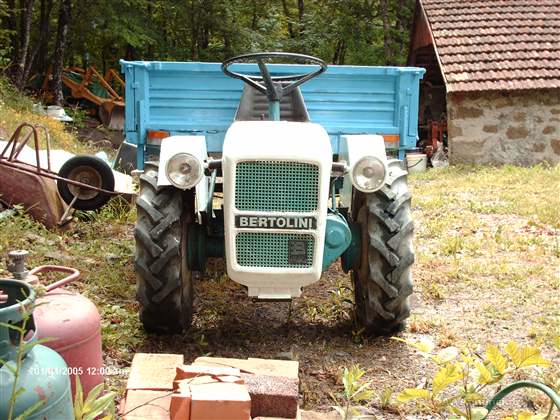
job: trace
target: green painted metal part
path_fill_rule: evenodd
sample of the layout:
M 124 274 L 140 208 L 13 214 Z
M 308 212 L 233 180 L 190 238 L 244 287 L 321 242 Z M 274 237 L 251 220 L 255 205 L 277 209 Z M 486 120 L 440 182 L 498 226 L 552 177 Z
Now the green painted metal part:
M 269 119 L 273 121 L 280 121 L 280 101 L 278 100 L 269 100 L 268 107 L 269 115 Z
M 243 211 L 256 211 L 303 212 L 309 212 L 317 210 L 319 193 L 319 169 L 317 165 L 298 162 L 274 161 L 247 161 L 236 164 L 235 185 L 235 204 L 237 209 Z
M 489 414 L 498 403 L 505 397 L 516 390 L 522 388 L 533 388 L 541 391 L 547 395 L 557 410 L 560 410 L 560 397 L 553 389 L 542 383 L 535 382 L 531 381 L 517 381 L 505 387 L 496 394 L 489 402 L 486 407 Z
M 187 241 L 187 264 L 190 270 L 199 271 L 204 271 L 207 259 L 210 257 L 225 257 L 225 245 L 223 236 L 212 236 L 208 235 L 207 227 L 203 225 L 192 224 L 188 226 Z
M 36 295 L 34 289 L 25 282 L 10 280 L 0 280 L 1 287 L 0 288 L 8 297 L 7 302 L 0 304 L 0 323 L 21 326 L 24 320 L 24 312 L 28 312 L 32 311 Z M 0 325 L 0 360 L 15 360 L 18 352 L 19 333 L 3 325 Z M 34 328 L 32 317 L 28 321 L 30 329 Z M 34 341 L 37 337 L 33 336 L 28 342 Z
M 74 419 L 68 366 L 60 355 L 53 350 L 45 346 L 33 343 L 34 339 L 30 339 L 21 363 L 15 389 L 21 390 L 16 399 L 12 415 L 13 419 L 22 415 L 27 419 Z M 0 324 L 0 353 L 2 358 L 6 363 L 0 366 L 0 419 L 8 419 L 10 402 L 14 386 L 14 372 L 17 365 L 14 353 L 20 340 L 17 331 Z M 35 294 L 33 290 L 27 283 L 14 280 L 0 280 L 0 287 L 8 296 L 8 301 L 0 305 L 0 322 L 8 324 L 22 326 L 24 312 L 32 309 Z M 31 316 L 26 324 L 31 328 L 35 328 Z M 36 406 L 32 412 L 26 414 L 26 410 Z
M 361 226 L 357 223 L 350 223 L 349 227 L 351 234 L 351 240 L 350 244 L 341 257 L 342 268 L 344 272 L 348 272 L 353 269 L 355 270 L 359 268 L 361 260 L 361 248 L 362 244 L 361 235 Z
M 314 236 L 307 234 L 298 234 L 271 232 L 272 233 L 258 232 L 239 232 L 235 238 L 237 263 L 241 266 L 252 267 L 304 268 L 308 268 L 313 265 L 314 243 Z M 290 261 L 288 249 L 290 241 L 305 241 L 304 245 L 306 250 L 305 263 Z
M 328 213 L 326 221 L 325 241 L 323 255 L 322 271 L 324 271 L 340 256 L 341 256 L 351 243 L 352 238 L 350 230 L 345 218 L 338 213 Z

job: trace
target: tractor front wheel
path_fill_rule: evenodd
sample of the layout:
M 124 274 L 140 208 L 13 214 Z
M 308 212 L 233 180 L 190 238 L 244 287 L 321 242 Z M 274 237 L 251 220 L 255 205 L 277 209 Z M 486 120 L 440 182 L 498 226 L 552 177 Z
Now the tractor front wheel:
M 380 335 L 387 335 L 402 329 L 406 318 L 410 315 L 409 297 L 412 293 L 411 266 L 414 260 L 412 241 L 413 225 L 411 216 L 410 199 L 406 178 L 407 172 L 401 167 L 401 162 L 395 159 L 388 162 L 389 174 L 387 184 L 377 192 L 368 195 L 355 191 L 353 207 L 353 219 L 361 226 L 361 248 L 360 267 L 353 270 L 352 277 L 354 285 L 356 318 L 367 334 Z
M 194 191 L 184 191 L 171 187 L 157 187 L 158 165 L 147 161 L 144 174 L 140 178 L 140 191 L 137 198 L 137 220 L 134 233 L 136 244 L 135 267 L 137 275 L 137 298 L 140 304 L 140 318 L 146 331 L 162 334 L 179 333 L 189 328 L 192 320 L 192 305 L 193 295 L 192 274 L 187 265 L 186 252 L 188 225 L 193 220 L 194 208 Z

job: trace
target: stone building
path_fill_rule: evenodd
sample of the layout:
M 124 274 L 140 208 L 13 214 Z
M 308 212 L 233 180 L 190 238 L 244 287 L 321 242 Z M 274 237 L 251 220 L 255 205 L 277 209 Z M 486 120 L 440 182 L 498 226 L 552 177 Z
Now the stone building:
M 471 163 L 530 165 L 545 161 L 554 164 L 560 162 L 560 0 L 417 0 L 410 44 L 408 64 L 426 68 L 427 72 L 421 85 L 420 126 L 431 120 L 447 121 L 449 156 L 452 163 L 466 162 Z

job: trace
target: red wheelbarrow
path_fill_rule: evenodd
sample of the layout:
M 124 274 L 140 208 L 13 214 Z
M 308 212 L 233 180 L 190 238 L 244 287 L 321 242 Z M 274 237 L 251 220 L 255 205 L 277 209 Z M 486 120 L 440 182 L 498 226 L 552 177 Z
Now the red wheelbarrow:
M 122 194 L 114 191 L 115 181 L 112 169 L 105 161 L 93 156 L 81 155 L 73 156 L 64 163 L 56 173 L 51 167 L 51 153 L 49 133 L 45 126 L 22 123 L 14 132 L 0 154 L 0 202 L 8 206 L 22 204 L 32 217 L 50 228 L 63 226 L 72 219 L 73 210 L 93 210 L 101 208 L 112 196 Z M 44 132 L 46 151 L 41 151 L 39 147 L 39 132 Z M 31 164 L 29 157 L 23 159 L 22 154 L 35 154 L 35 164 Z M 34 150 L 25 145 L 32 139 Z

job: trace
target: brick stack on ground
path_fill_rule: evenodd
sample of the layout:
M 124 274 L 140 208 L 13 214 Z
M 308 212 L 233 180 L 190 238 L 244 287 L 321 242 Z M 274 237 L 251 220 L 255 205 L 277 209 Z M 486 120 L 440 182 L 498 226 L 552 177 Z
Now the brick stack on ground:
M 298 418 L 298 362 L 294 361 L 259 359 L 238 359 L 203 357 L 196 359 L 192 365 L 184 365 L 183 355 L 137 353 L 134 357 L 127 386 L 126 399 L 122 413 L 126 420 L 152 419 L 195 420 L 222 420 L 275 419 Z

